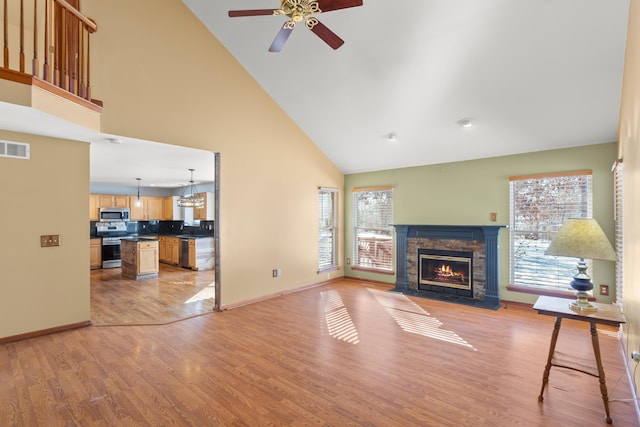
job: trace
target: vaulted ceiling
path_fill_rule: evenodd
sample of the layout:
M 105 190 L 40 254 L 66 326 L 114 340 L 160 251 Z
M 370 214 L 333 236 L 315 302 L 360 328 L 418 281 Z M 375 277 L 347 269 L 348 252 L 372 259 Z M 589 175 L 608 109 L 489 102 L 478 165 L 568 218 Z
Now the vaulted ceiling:
M 318 19 L 346 42 L 335 51 L 299 22 L 279 54 L 267 50 L 287 18 L 283 16 L 229 17 L 228 10 L 279 8 L 280 0 L 182 0 L 202 22 L 344 174 L 432 164 L 616 141 L 629 0 L 409 0 L 399 1 L 365 0 L 362 6 L 316 14 Z M 136 185 L 133 177 L 144 176 L 144 184 L 162 181 L 168 187 L 187 181 L 189 166 L 197 169 L 195 181 L 212 181 L 211 160 L 198 150 L 180 152 L 176 147 L 126 139 L 127 144 L 111 144 L 106 137 L 32 111 L 25 116 L 25 108 L 0 102 L 0 128 L 88 141 L 92 141 L 91 181 Z M 139 150 L 144 150 L 144 162 L 129 162 Z M 474 126 L 466 128 L 459 123 L 468 118 Z M 173 164 L 161 166 L 169 158 Z
M 228 10 L 279 8 L 279 0 L 182 0 L 333 162 L 345 173 L 378 170 L 439 163 L 616 141 L 629 0 L 410 0 L 398 1 L 364 0 L 363 6 L 321 13 L 314 16 L 346 42 L 335 51 L 299 22 L 279 54 L 267 51 L 287 16 L 228 17 Z M 469 118 L 474 126 L 466 128 L 459 124 Z

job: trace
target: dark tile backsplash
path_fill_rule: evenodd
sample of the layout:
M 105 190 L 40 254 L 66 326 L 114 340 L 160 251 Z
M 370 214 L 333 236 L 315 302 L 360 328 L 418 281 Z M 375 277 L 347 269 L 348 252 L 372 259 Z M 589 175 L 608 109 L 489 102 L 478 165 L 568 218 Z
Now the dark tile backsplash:
M 183 221 L 156 221 L 129 221 L 127 224 L 127 233 L 133 235 L 207 235 L 214 236 L 213 226 L 214 221 L 200 221 L 199 226 L 185 226 Z M 97 237 L 96 226 L 96 221 L 90 221 L 90 237 Z

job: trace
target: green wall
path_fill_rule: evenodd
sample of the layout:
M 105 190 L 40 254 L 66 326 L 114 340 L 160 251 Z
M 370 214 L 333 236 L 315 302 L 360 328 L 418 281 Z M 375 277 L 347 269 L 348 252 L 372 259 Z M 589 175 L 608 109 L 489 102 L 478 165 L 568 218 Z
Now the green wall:
M 351 192 L 353 188 L 383 185 L 392 185 L 394 189 L 394 224 L 509 225 L 509 176 L 589 169 L 593 171 L 593 213 L 612 243 L 614 237 L 613 202 L 613 175 L 610 168 L 616 157 L 617 150 L 615 142 L 574 148 L 554 150 L 468 161 L 345 175 L 345 258 L 353 258 L 353 237 Z M 500 234 L 500 296 L 502 300 L 533 303 L 538 296 L 507 291 L 506 287 L 509 282 L 509 229 L 503 229 Z M 594 284 L 610 284 L 610 291 L 615 289 L 614 263 L 595 261 L 592 273 Z M 346 263 L 346 276 L 391 283 L 395 283 L 395 276 L 353 270 Z M 612 291 L 610 297 L 596 296 L 598 301 L 607 303 L 616 300 Z M 491 212 L 497 213 L 497 223 L 490 222 Z

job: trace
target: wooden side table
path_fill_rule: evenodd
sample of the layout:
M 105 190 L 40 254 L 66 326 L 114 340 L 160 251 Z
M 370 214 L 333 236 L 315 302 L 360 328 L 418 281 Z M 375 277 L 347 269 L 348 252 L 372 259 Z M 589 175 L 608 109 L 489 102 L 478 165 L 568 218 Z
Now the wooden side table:
M 561 367 L 588 374 L 599 378 L 600 388 L 605 410 L 607 424 L 612 424 L 609 408 L 609 402 L 605 380 L 605 376 L 601 358 L 598 335 L 596 325 L 601 324 L 618 327 L 626 322 L 624 316 L 616 305 L 593 303 L 597 310 L 592 312 L 582 312 L 574 310 L 569 307 L 571 300 L 556 297 L 540 296 L 533 307 L 541 315 L 555 316 L 556 318 L 551 340 L 547 362 L 543 376 L 542 386 L 538 400 L 543 402 L 543 393 L 548 381 L 551 366 Z M 581 321 L 589 322 L 593 349 L 596 361 L 596 368 L 581 363 L 555 352 L 555 347 L 563 318 Z

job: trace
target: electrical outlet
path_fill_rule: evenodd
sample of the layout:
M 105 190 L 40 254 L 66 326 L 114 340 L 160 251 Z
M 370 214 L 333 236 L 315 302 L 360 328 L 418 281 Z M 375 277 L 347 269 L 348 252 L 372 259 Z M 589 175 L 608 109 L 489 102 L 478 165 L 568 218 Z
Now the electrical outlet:
M 347 258 L 346 260 L 346 264 L 349 265 L 351 264 L 351 258 Z
M 273 269 L 272 272 L 272 277 L 274 277 L 274 278 L 278 277 L 278 269 Z
M 605 284 L 600 284 L 599 289 L 600 291 L 600 295 L 607 296 L 609 295 L 609 286 Z
M 631 359 L 635 361 L 636 363 L 640 362 L 640 352 L 638 351 L 633 351 L 631 354 Z
M 491 214 L 490 212 L 490 221 L 492 222 L 496 222 L 497 220 L 497 214 L 496 212 L 492 212 Z

